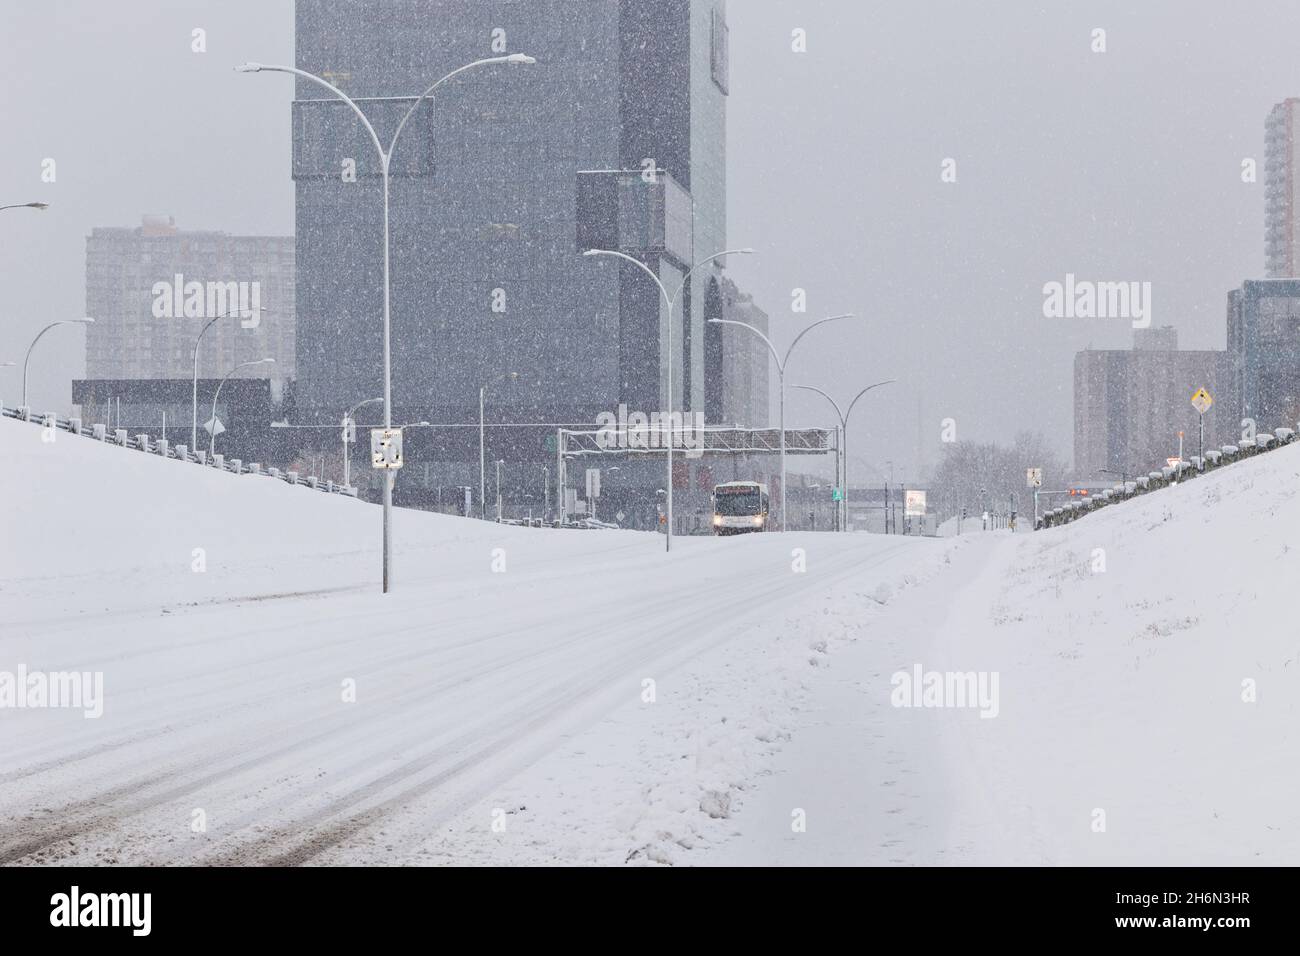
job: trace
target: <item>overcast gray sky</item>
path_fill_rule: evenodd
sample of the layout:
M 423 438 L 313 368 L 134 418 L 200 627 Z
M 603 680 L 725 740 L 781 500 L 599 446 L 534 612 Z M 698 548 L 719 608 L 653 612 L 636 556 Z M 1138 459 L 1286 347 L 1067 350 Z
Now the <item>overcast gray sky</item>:
M 903 381 L 872 396 L 853 430 L 854 453 L 877 463 L 892 457 L 904 471 L 938 456 L 941 419 L 955 418 L 960 439 L 1007 440 L 1021 427 L 1043 430 L 1067 458 L 1072 451 L 1072 358 L 1082 347 L 1127 347 L 1133 334 L 1127 320 L 1044 319 L 1042 286 L 1071 272 L 1084 279 L 1151 281 L 1154 325 L 1177 325 L 1183 348 L 1222 348 L 1226 291 L 1263 271 L 1263 121 L 1272 104 L 1300 91 L 1294 39 L 1300 35 L 1300 4 L 1290 1 L 1242 3 L 874 2 L 851 0 L 731 0 L 732 77 L 729 119 L 730 244 L 756 246 L 759 255 L 732 262 L 731 273 L 771 313 L 779 342 L 816 316 L 850 309 L 864 317 L 859 326 L 820 330 L 802 343 L 788 373 L 846 396 L 880 377 Z M 19 361 L 32 335 L 47 321 L 84 314 L 84 239 L 93 226 L 136 225 L 143 213 L 172 214 L 181 228 L 289 235 L 293 228 L 293 191 L 289 173 L 289 82 L 241 80 L 229 67 L 246 59 L 289 62 L 294 48 L 291 0 L 7 0 L 0 8 L 0 143 L 0 203 L 45 199 L 50 211 L 0 213 L 0 361 Z M 39 409 L 69 406 L 69 379 L 81 373 L 81 332 L 61 328 L 33 362 L 33 404 Z M 814 397 L 791 397 L 792 424 L 824 423 Z M 20 383 L 17 369 L 0 369 L 0 396 L 11 403 Z M 793 288 L 808 290 L 808 316 L 790 314 Z M 1260 160 L 1260 182 L 1241 182 L 1244 157 Z M 190 52 L 190 30 L 207 29 L 207 54 Z M 41 160 L 57 160 L 57 183 L 40 182 Z M 793 29 L 807 30 L 807 53 L 791 52 Z M 957 183 L 941 182 L 941 162 L 956 159 Z M 1106 53 L 1091 52 L 1093 28 L 1106 29 Z

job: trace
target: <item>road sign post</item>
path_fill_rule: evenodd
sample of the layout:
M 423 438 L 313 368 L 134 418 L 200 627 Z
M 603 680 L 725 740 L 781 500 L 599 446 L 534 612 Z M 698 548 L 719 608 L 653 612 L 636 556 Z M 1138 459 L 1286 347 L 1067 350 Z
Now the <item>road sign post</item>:
M 1042 468 L 1038 467 L 1026 468 L 1026 477 L 1027 487 L 1033 489 L 1034 493 L 1034 529 L 1037 529 L 1039 513 L 1038 497 L 1042 482 Z
M 587 468 L 586 473 L 586 496 L 589 507 L 589 513 L 592 518 L 596 518 L 596 500 L 601 496 L 601 472 L 599 468 Z
M 1191 403 L 1198 412 L 1199 426 L 1199 456 L 1202 462 L 1204 461 L 1204 416 L 1213 403 L 1213 399 L 1208 390 L 1202 387 L 1195 392 L 1191 399 Z

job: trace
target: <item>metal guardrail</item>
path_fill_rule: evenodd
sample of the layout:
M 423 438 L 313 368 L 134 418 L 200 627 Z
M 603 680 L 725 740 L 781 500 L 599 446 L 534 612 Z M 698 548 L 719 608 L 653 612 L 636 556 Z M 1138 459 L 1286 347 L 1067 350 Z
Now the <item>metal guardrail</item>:
M 1300 438 L 1295 429 L 1280 427 L 1271 433 L 1257 433 L 1254 438 L 1244 439 L 1233 445 L 1225 445 L 1218 449 L 1206 451 L 1204 457 L 1194 456 L 1173 466 L 1165 466 L 1129 481 L 1119 483 L 1101 493 L 1046 512 L 1039 517 L 1035 530 L 1067 524 L 1104 507 L 1147 494 L 1228 466 L 1239 461 L 1297 442 Z
M 130 435 L 125 428 L 109 430 L 104 424 L 94 424 L 87 428 L 80 418 L 60 418 L 56 414 L 32 415 L 30 408 L 5 406 L 0 402 L 0 417 L 29 422 L 39 427 L 73 434 L 110 445 L 215 469 L 237 475 L 262 475 L 321 492 L 357 498 L 357 487 L 345 487 L 330 480 L 323 481 L 315 476 L 302 477 L 298 472 L 263 467 L 258 463 L 245 463 L 239 458 L 228 458 L 221 454 L 208 455 L 203 449 L 192 450 L 181 444 L 174 445 L 163 439 L 156 439 L 145 433 Z

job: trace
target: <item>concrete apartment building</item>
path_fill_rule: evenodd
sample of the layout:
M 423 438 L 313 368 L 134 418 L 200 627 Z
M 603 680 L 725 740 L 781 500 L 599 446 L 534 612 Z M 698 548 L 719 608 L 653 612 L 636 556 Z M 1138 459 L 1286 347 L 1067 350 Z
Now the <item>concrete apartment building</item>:
M 222 315 L 204 335 L 198 363 L 200 405 L 209 405 L 219 380 L 242 363 L 271 356 L 276 362 L 240 370 L 233 378 L 255 380 L 228 384 L 222 391 L 218 417 L 247 440 L 269 424 L 271 408 L 295 373 L 295 245 L 293 237 L 232 235 L 223 232 L 180 230 L 170 217 L 145 216 L 138 227 L 94 228 L 86 242 L 86 314 L 96 321 L 85 330 L 85 379 L 73 381 L 73 399 L 86 419 L 143 428 L 157 434 L 166 415 L 169 440 L 188 442 L 192 409 L 195 340 L 209 320 Z
M 1266 276 L 1270 278 L 1292 278 L 1300 274 L 1300 238 L 1297 234 L 1296 216 L 1300 195 L 1300 182 L 1297 178 L 1295 164 L 1300 152 L 1297 148 L 1297 138 L 1300 134 L 1300 98 L 1288 98 L 1273 107 L 1265 121 L 1265 187 L 1266 193 L 1265 256 Z
M 1127 475 L 1144 474 L 1165 464 L 1165 459 L 1178 455 L 1180 430 L 1184 436 L 1184 456 L 1197 454 L 1198 414 L 1189 401 L 1198 388 L 1206 388 L 1216 401 L 1205 417 L 1205 447 L 1216 447 L 1237 438 L 1239 417 L 1233 389 L 1232 363 L 1227 352 L 1216 350 L 1178 350 L 1176 332 L 1171 326 L 1158 329 L 1137 330 L 1132 350 L 1086 350 L 1076 354 L 1074 368 L 1074 474 L 1078 480 L 1103 483 Z

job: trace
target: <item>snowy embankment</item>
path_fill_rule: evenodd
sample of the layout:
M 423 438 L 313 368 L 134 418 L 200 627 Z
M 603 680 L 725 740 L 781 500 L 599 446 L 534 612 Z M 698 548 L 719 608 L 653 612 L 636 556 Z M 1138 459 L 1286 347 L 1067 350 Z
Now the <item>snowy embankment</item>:
M 1292 598 L 1300 567 L 1300 448 L 1286 448 L 1090 515 L 1079 522 L 1017 540 L 988 580 L 984 618 L 950 628 L 941 636 L 941 658 L 1002 672 L 999 719 L 956 723 L 962 734 L 949 737 L 950 754 L 963 756 L 979 799 L 965 808 L 968 830 L 993 826 L 997 835 L 970 853 L 975 861 L 1123 864 L 1300 863 L 1300 771 L 1294 758 L 1300 734 L 1300 636 Z
M 1300 773 L 1294 756 L 1300 733 L 1300 633 L 1291 596 L 1300 570 L 1300 448 L 1286 448 L 1102 511 L 1064 527 L 1027 535 L 980 534 L 952 557 L 951 571 L 892 602 L 867 640 L 838 657 L 793 730 L 792 744 L 774 760 L 774 773 L 739 809 L 736 838 L 700 860 L 709 863 L 1080 864 L 1300 864 Z M 896 706 L 896 676 L 919 668 L 925 673 L 973 675 L 998 690 L 994 708 L 942 706 Z M 791 814 L 796 807 L 806 814 L 806 830 L 792 833 Z
M 378 594 L 380 512 L 372 506 L 267 479 L 216 473 L 61 433 L 47 445 L 36 426 L 0 420 L 0 452 L 7 464 L 0 486 L 0 675 L 83 673 L 102 681 L 102 716 L 86 718 L 85 709 L 0 706 L 0 863 L 65 862 L 155 863 L 683 860 L 690 846 L 726 835 L 726 816 L 787 734 L 797 702 L 834 643 L 900 587 L 941 565 L 949 543 L 858 535 L 765 535 L 677 540 L 670 556 L 653 534 L 519 529 L 401 510 L 395 514 L 395 591 Z M 530 784 L 549 767 L 559 768 L 552 790 Z M 558 792 L 564 804 L 530 816 Z

